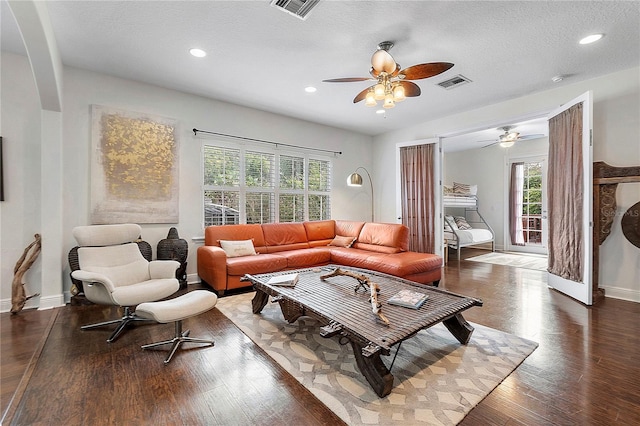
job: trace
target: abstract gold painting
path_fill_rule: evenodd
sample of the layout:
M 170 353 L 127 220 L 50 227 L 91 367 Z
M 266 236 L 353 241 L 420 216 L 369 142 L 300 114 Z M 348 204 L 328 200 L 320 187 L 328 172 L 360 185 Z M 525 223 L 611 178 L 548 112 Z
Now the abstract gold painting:
M 91 220 L 93 224 L 131 223 L 177 223 L 179 206 L 178 201 L 178 174 L 179 156 L 176 121 L 172 119 L 96 105 L 92 105 L 92 145 Z

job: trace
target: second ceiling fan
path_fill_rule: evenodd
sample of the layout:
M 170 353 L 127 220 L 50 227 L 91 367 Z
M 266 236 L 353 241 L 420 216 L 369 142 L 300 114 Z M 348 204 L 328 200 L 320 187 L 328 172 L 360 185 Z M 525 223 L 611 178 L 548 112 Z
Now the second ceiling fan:
M 518 141 L 522 141 L 532 139 L 536 139 L 541 138 L 547 136 L 543 134 L 535 134 L 523 135 L 521 136 L 519 132 L 512 131 L 516 128 L 513 126 L 504 126 L 497 129 L 503 131 L 504 133 L 498 136 L 497 140 L 493 139 L 491 140 L 480 141 L 481 143 L 486 142 L 491 142 L 493 143 L 483 146 L 486 147 L 492 146 L 499 143 L 501 147 L 507 148 L 512 146 Z
M 363 77 L 341 78 L 323 80 L 323 82 L 344 82 L 377 81 L 377 83 L 362 91 L 354 98 L 353 103 L 357 103 L 364 100 L 366 106 L 376 106 L 378 100 L 382 100 L 384 108 L 393 108 L 396 102 L 400 102 L 407 97 L 417 97 L 422 93 L 419 86 L 411 81 L 435 76 L 444 72 L 453 67 L 454 63 L 442 62 L 423 63 L 411 66 L 404 69 L 396 62 L 388 51 L 394 44 L 388 40 L 378 44 L 378 49 L 373 55 L 371 59 L 370 77 Z

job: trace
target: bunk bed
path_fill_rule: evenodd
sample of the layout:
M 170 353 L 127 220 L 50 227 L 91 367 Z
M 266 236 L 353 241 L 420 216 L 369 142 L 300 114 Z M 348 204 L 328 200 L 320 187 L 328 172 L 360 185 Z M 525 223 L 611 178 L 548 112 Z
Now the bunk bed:
M 460 259 L 460 252 L 462 247 L 466 247 L 491 243 L 491 250 L 495 252 L 495 235 L 492 229 L 480 213 L 478 206 L 478 198 L 474 191 L 465 193 L 455 192 L 445 187 L 445 192 L 443 196 L 443 207 L 445 212 L 444 223 L 444 237 L 447 247 L 455 249 L 457 253 L 458 262 Z

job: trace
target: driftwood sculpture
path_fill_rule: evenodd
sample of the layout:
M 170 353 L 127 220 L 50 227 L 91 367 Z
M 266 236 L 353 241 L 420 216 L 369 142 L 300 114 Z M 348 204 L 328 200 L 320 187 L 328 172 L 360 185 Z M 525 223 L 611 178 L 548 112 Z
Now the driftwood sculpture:
M 36 260 L 41 250 L 41 238 L 40 234 L 34 234 L 35 240 L 26 247 L 22 255 L 14 267 L 14 277 L 12 283 L 12 306 L 10 312 L 15 314 L 22 310 L 27 300 L 40 295 L 39 292 L 27 297 L 24 287 L 25 283 L 22 282 L 23 276 Z
M 372 307 L 372 312 L 378 316 L 385 324 L 390 325 L 390 322 L 382 312 L 382 305 L 378 300 L 378 293 L 380 292 L 380 288 L 378 284 L 372 283 L 368 277 L 364 275 L 355 273 L 350 271 L 346 271 L 336 268 L 333 272 L 320 276 L 320 279 L 324 281 L 328 278 L 336 276 L 348 276 L 354 278 L 358 281 L 358 285 L 354 288 L 354 292 L 356 292 L 361 288 L 370 293 L 369 301 Z

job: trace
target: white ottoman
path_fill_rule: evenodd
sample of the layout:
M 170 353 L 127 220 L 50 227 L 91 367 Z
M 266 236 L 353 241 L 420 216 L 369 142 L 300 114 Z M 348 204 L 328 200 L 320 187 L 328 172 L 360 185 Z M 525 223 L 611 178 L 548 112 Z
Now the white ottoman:
M 171 351 L 163 363 L 168 364 L 181 344 L 187 342 L 214 345 L 214 341 L 210 340 L 188 337 L 190 330 L 182 331 L 182 320 L 191 317 L 201 314 L 213 308 L 217 302 L 217 297 L 215 293 L 205 290 L 194 290 L 176 298 L 164 301 L 154 302 L 147 302 L 139 304 L 136 309 L 136 315 L 139 317 L 163 323 L 175 322 L 175 337 L 169 340 L 143 345 L 141 349 L 144 349 L 172 343 Z

